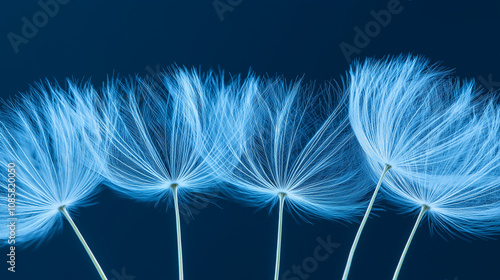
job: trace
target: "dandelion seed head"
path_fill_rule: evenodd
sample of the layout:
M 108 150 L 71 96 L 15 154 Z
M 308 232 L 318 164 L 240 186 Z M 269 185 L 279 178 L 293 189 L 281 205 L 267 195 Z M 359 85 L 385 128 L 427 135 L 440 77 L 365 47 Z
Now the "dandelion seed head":
M 194 201 L 196 197 L 212 193 L 221 182 L 217 171 L 221 166 L 213 164 L 220 158 L 226 158 L 227 151 L 220 147 L 231 147 L 237 141 L 226 141 L 224 146 L 214 145 L 215 142 L 221 142 L 229 138 L 243 138 L 244 132 L 235 130 L 235 123 L 245 121 L 237 107 L 231 105 L 242 88 L 238 79 L 227 82 L 210 72 L 202 74 L 195 70 L 174 68 L 160 75 L 161 83 L 145 80 L 138 77 L 127 79 L 112 79 L 104 89 L 106 103 L 102 120 L 102 130 L 109 142 L 106 147 L 98 147 L 99 151 L 94 153 L 104 165 L 103 174 L 111 187 L 125 196 L 136 200 L 157 203 L 162 200 L 169 205 L 172 201 L 172 186 L 176 185 L 181 206 Z
M 409 172 L 417 166 L 423 166 L 430 162 L 439 162 L 451 151 L 461 145 L 457 137 L 461 132 L 458 128 L 474 117 L 476 107 L 472 101 L 477 96 L 472 82 L 458 83 L 449 77 L 449 72 L 418 56 L 400 56 L 398 57 L 389 57 L 383 60 L 368 59 L 362 63 L 355 63 L 349 73 L 349 117 L 352 128 L 371 168 L 373 173 L 378 177 L 387 164 L 391 167 L 391 172 L 412 176 Z M 438 133 L 439 145 L 434 145 L 431 152 L 427 144 Z
M 468 238 L 475 237 L 486 237 L 496 234 L 500 230 L 498 219 L 500 212 L 500 181 L 498 175 L 500 171 L 500 141 L 498 131 L 500 131 L 500 114 L 493 102 L 481 102 L 479 107 L 484 109 L 481 113 L 470 113 L 471 117 L 461 121 L 457 121 L 456 125 L 447 129 L 448 134 L 438 133 L 431 135 L 426 143 L 427 148 L 422 165 L 414 165 L 411 172 L 420 176 L 410 176 L 394 173 L 388 174 L 385 184 L 385 194 L 390 202 L 397 206 L 403 212 L 412 212 L 418 209 L 423 205 L 429 206 L 428 217 L 431 230 L 435 231 L 444 236 L 456 236 Z M 435 148 L 441 146 L 445 137 L 446 142 L 450 142 L 449 136 L 454 138 L 453 149 L 441 149 L 439 155 L 441 160 L 435 162 Z M 451 105 L 450 112 L 456 111 L 456 106 L 463 108 L 459 102 Z M 475 106 L 468 106 L 467 111 L 475 110 Z M 461 87 L 455 84 L 450 90 L 455 90 Z M 462 118 L 467 115 L 461 114 Z
M 80 208 L 92 204 L 92 198 L 98 191 L 97 187 L 101 181 L 100 175 L 95 171 L 97 168 L 82 140 L 83 123 L 90 123 L 91 104 L 95 93 L 90 85 L 86 84 L 79 86 L 69 81 L 66 91 L 59 84 L 41 83 L 30 92 L 7 103 L 0 125 L 1 165 L 6 166 L 10 163 L 14 163 L 16 176 L 15 209 L 15 216 L 9 216 L 5 200 L 1 202 L 2 219 L 8 217 L 16 217 L 16 244 L 39 244 L 53 235 L 63 226 L 59 207 L 66 206 L 72 213 Z M 5 179 L 0 184 L 0 191 L 7 193 L 9 187 Z M 1 227 L 0 234 L 2 239 L 7 237 L 6 227 Z M 82 117 L 88 118 L 82 121 Z M 94 133 L 99 134 L 97 129 Z
M 302 218 L 313 217 L 349 220 L 359 213 L 362 199 L 367 191 L 365 184 L 356 185 L 355 179 L 360 169 L 346 163 L 353 158 L 352 147 L 352 137 L 345 114 L 343 99 L 330 92 L 330 99 L 335 100 L 333 107 L 331 102 L 327 102 L 328 91 L 323 95 L 304 85 L 299 81 L 288 84 L 280 79 L 271 80 L 258 84 L 257 93 L 257 107 L 253 118 L 254 124 L 249 126 L 252 130 L 248 139 L 240 145 L 241 149 L 232 153 L 232 167 L 224 175 L 226 180 L 230 185 L 226 190 L 230 197 L 251 206 L 271 208 L 277 204 L 281 195 L 285 199 L 285 208 Z

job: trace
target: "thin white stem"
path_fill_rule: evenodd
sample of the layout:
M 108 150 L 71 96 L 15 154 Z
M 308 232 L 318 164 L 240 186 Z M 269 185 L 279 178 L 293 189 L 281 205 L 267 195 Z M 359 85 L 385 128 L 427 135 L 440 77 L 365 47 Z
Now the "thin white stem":
M 430 208 L 426 205 L 422 205 L 422 207 L 419 215 L 416 221 L 412 231 L 401 256 L 397 267 L 393 277 L 393 280 L 397 279 L 403 263 L 408 250 L 416 231 L 424 215 Z
M 183 273 L 183 264 L 182 249 L 181 232 L 180 217 L 178 201 L 178 196 L 177 191 L 178 185 L 176 184 L 172 184 L 171 186 L 173 193 L 175 209 L 176 221 L 177 238 L 178 256 L 179 278 L 181 280 L 185 279 L 184 278 Z
M 275 275 L 274 280 L 278 280 L 279 276 L 280 260 L 281 251 L 282 231 L 283 214 L 284 202 L 286 195 L 285 193 L 279 193 L 279 215 L 278 228 L 277 241 L 276 258 L 275 271 Z
M 66 206 L 61 206 L 59 209 L 65 217 L 72 227 L 81 242 L 83 246 L 87 252 L 93 263 L 100 276 L 103 280 L 107 280 L 107 279 L 103 271 L 88 245 L 79 230 L 67 211 Z
M 373 206 L 377 195 L 381 186 L 383 180 L 386 174 L 392 166 L 386 164 L 376 187 L 362 221 L 359 227 L 350 251 L 347 262 L 342 279 L 342 280 L 346 280 L 348 277 L 354 254 L 362 232 L 370 214 L 371 210 Z

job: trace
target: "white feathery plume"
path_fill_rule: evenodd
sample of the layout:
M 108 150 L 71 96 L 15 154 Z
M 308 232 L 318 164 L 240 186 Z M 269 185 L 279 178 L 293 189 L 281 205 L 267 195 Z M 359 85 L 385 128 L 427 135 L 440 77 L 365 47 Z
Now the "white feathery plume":
M 95 171 L 97 167 L 82 139 L 83 123 L 89 124 L 94 123 L 92 102 L 96 94 L 89 84 L 80 87 L 69 82 L 67 92 L 57 85 L 41 84 L 29 94 L 13 100 L 7 104 L 0 123 L 0 144 L 1 154 L 0 161 L 3 166 L 10 166 L 15 175 L 15 182 L 8 184 L 0 181 L 0 191 L 10 193 L 15 200 L 15 211 L 3 214 L 15 217 L 17 234 L 15 242 L 21 244 L 39 244 L 52 236 L 62 228 L 63 216 L 68 220 L 90 257 L 102 279 L 107 278 L 71 217 L 79 208 L 90 205 L 101 181 L 101 176 Z M 86 127 L 88 135 L 99 133 L 98 127 L 93 131 L 90 125 Z M 2 238 L 7 236 L 5 226 L 0 231 Z M 1 205 L 2 210 L 7 209 L 7 205 Z

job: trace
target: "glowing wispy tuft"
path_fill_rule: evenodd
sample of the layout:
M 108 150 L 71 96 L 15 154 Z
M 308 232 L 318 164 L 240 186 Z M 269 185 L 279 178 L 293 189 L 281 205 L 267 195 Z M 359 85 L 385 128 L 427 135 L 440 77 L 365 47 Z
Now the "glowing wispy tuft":
M 89 118 L 93 109 L 92 103 L 96 93 L 88 83 L 80 87 L 69 82 L 67 92 L 59 86 L 47 83 L 39 85 L 28 94 L 12 100 L 5 106 L 0 123 L 0 164 L 5 167 L 9 163 L 15 163 L 16 181 L 16 203 L 17 233 L 16 244 L 28 244 L 39 243 L 51 237 L 61 229 L 63 220 L 60 207 L 65 206 L 69 212 L 76 212 L 78 208 L 90 205 L 92 197 L 97 194 L 101 176 L 94 170 L 98 168 L 82 140 L 82 123 L 93 123 Z M 1 180 L 0 187 L 1 192 L 7 191 L 7 180 Z M 98 126 L 93 132 L 88 125 L 86 134 L 99 133 Z M 7 210 L 6 200 L 1 200 L 1 211 Z M 1 227 L 0 238 L 6 237 L 6 227 Z

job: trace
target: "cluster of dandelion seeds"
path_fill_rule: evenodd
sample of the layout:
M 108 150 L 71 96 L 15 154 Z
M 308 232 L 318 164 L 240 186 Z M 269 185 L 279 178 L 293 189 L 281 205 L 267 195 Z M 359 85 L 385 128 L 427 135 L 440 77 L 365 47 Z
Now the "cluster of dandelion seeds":
M 177 268 L 179 280 L 184 280 L 184 269 L 180 213 L 190 214 L 189 206 L 212 195 L 277 214 L 274 280 L 280 279 L 282 236 L 288 233 L 282 226 L 287 213 L 299 221 L 311 222 L 313 218 L 354 223 L 364 214 L 352 244 L 343 273 L 343 280 L 348 279 L 357 246 L 373 208 L 381 195 L 398 213 L 418 215 L 393 276 L 397 280 L 416 231 L 422 223 L 428 222 L 433 233 L 467 238 L 496 236 L 500 230 L 500 112 L 493 98 L 486 98 L 473 81 L 465 81 L 452 77 L 451 72 L 418 56 L 400 56 L 353 62 L 342 87 L 329 83 L 319 86 L 299 80 L 287 81 L 282 78 L 259 77 L 253 74 L 243 77 L 176 67 L 163 72 L 157 80 L 138 77 L 113 77 L 96 90 L 90 83 L 66 82 L 66 88 L 46 82 L 40 83 L 29 93 L 4 103 L 0 123 L 0 165 L 15 164 L 19 187 L 16 192 L 17 242 L 25 246 L 42 244 L 60 231 L 67 219 L 103 280 L 107 278 L 73 219 L 78 210 L 96 203 L 101 184 L 123 197 L 173 210 L 175 221 L 169 228 L 176 231 L 176 241 L 169 240 L 170 248 L 177 246 Z M 8 216 L 6 201 L 2 199 L 0 213 L 2 221 Z M 0 244 L 6 245 L 7 227 L 0 227 Z M 0 194 L 6 197 L 9 188 L 6 182 L 0 181 Z

